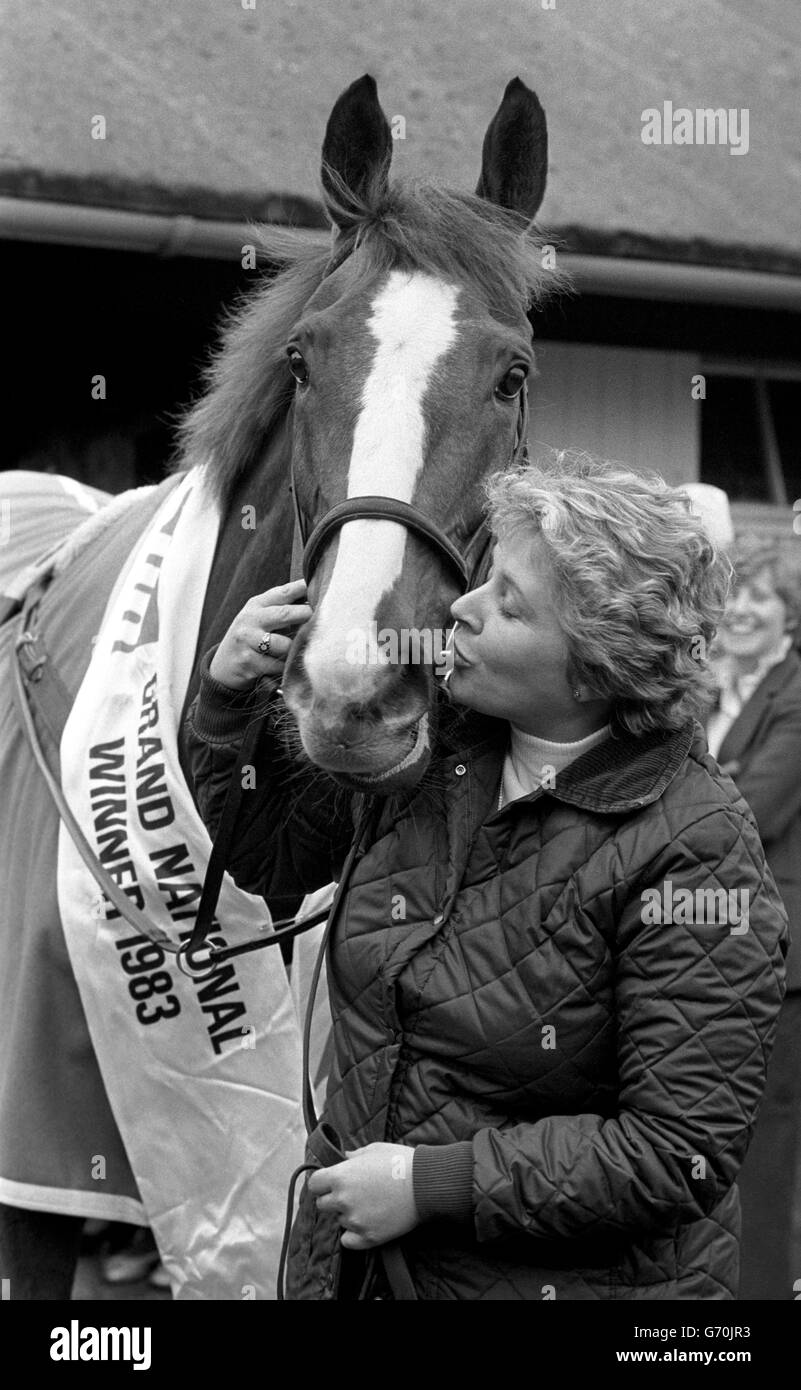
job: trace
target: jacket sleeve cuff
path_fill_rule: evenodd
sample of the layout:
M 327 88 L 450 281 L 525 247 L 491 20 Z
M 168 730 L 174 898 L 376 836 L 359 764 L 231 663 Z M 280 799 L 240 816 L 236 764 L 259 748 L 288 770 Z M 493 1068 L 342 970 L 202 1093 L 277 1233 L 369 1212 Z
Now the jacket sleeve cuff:
M 204 656 L 201 663 L 199 692 L 190 717 L 196 735 L 205 742 L 212 744 L 232 742 L 238 739 L 257 710 L 264 707 L 266 698 L 278 688 L 279 682 L 277 678 L 261 679 L 245 690 L 233 690 L 214 679 L 210 674 L 209 667 L 217 648 L 216 644 Z
M 437 1146 L 419 1145 L 415 1147 L 412 1171 L 415 1204 L 421 1221 L 445 1218 L 460 1221 L 471 1220 L 473 1215 L 473 1147 L 470 1141 Z

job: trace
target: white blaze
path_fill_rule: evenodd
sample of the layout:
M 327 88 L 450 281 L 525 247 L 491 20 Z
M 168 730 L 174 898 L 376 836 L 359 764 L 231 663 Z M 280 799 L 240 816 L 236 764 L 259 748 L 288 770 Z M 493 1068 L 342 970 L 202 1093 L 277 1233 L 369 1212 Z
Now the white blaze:
M 425 273 L 393 271 L 374 302 L 368 326 L 378 346 L 363 390 L 361 410 L 356 424 L 348 476 L 347 497 L 379 494 L 410 503 L 423 462 L 425 429 L 422 402 L 436 364 L 456 340 L 455 313 L 459 290 Z M 345 652 L 353 649 L 354 633 L 369 634 L 379 603 L 401 573 L 407 537 L 406 529 L 399 523 L 380 520 L 354 520 L 340 529 L 338 551 L 330 583 L 318 610 L 318 622 L 304 660 L 314 691 L 342 698 L 357 698 L 377 666 L 364 667 L 347 660 Z

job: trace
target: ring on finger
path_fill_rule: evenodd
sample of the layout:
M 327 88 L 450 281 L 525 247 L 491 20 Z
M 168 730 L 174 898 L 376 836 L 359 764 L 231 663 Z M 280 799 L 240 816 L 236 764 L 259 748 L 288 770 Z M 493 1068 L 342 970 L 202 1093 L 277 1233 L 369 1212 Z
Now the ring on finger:
M 258 651 L 263 655 L 270 656 L 272 633 L 270 632 L 266 632 L 258 645 Z

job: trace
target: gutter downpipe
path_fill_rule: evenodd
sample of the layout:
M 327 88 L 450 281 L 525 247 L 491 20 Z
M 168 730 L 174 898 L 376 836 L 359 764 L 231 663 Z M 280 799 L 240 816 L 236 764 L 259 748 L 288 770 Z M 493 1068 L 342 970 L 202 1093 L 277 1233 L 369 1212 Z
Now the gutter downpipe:
M 0 196 L 0 239 L 149 253 L 162 257 L 189 256 L 228 260 L 241 259 L 243 246 L 255 244 L 255 223 L 199 218 L 187 215 L 163 215 Z M 596 256 L 563 252 L 558 255 L 560 269 L 567 271 L 579 293 L 727 305 L 801 312 L 801 276 L 643 259 Z M 321 246 L 330 240 L 327 231 L 297 228 L 299 232 Z

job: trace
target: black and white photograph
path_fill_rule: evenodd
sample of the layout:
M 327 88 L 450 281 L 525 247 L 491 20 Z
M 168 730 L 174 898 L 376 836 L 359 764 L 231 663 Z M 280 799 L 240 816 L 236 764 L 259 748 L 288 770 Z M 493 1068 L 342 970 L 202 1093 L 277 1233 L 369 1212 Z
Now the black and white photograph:
M 0 1318 L 38 1318 L 28 1340 L 45 1375 L 164 1370 L 191 1326 L 295 1333 L 306 1315 L 236 1303 L 546 1302 L 533 1336 L 575 1339 L 576 1372 L 614 1373 L 622 1362 L 770 1365 L 793 1345 L 779 1304 L 801 1301 L 801 19 L 795 0 L 301 0 L 0 0 L 0 253 L 4 269 L 4 437 L 0 484 Z

